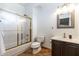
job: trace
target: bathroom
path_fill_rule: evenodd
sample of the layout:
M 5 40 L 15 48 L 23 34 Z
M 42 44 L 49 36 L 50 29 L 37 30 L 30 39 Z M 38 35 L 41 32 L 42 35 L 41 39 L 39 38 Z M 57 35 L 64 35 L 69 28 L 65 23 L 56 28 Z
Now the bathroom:
M 2 56 L 52 56 L 53 52 L 52 49 L 53 51 L 53 47 L 52 45 L 53 41 L 51 40 L 55 40 L 55 39 L 59 41 L 59 40 L 62 41 L 66 41 L 71 43 L 71 42 L 78 45 L 79 41 L 78 43 L 79 33 L 78 34 L 79 30 L 79 19 L 78 17 L 79 13 L 78 9 L 79 11 L 79 4 L 77 3 L 0 3 L 0 13 L 1 11 L 0 18 L 0 30 L 1 34 L 0 35 L 4 37 L 1 38 L 4 40 L 0 41 L 2 46 L 1 47 L 3 48 L 0 48 L 1 52 L 0 50 Z M 58 22 L 58 18 L 60 20 L 59 18 L 63 18 L 65 17 L 70 17 L 69 24 L 70 25 L 64 26 L 66 25 L 62 26 L 59 24 L 57 24 L 61 21 Z M 63 14 L 67 13 L 70 12 L 70 14 L 66 14 L 65 16 L 62 16 L 59 14 L 63 13 Z M 61 17 L 57 18 L 58 14 L 59 16 Z M 61 54 L 57 54 L 58 56 Z M 71 37 L 71 38 L 69 37 L 70 35 Z M 35 45 L 37 46 L 32 46 Z M 73 54 L 74 56 L 74 51 Z M 68 9 L 69 8 L 71 9 Z

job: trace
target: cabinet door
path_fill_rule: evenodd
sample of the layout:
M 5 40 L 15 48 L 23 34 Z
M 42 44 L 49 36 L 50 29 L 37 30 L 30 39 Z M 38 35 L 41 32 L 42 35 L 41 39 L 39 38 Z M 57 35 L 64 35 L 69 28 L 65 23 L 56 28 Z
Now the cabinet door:
M 76 50 L 75 51 L 75 56 L 79 56 L 79 45 L 78 45 L 76 46 L 75 47 Z
M 62 43 L 58 41 L 52 40 L 52 55 L 57 56 L 61 56 L 62 54 Z
M 75 45 L 71 43 L 72 44 L 68 43 L 64 43 L 63 46 L 62 51 L 62 55 L 65 56 L 75 56 L 75 53 L 76 49 Z

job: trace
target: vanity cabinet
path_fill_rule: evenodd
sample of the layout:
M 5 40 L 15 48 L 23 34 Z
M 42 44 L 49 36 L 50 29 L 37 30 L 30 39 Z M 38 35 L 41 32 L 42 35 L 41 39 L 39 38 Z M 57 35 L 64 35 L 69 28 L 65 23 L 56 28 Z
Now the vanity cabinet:
M 52 56 L 79 56 L 79 44 L 78 44 L 67 42 L 55 40 L 52 40 Z
M 74 51 L 76 51 L 76 47 L 73 43 L 63 42 L 62 51 L 62 55 L 65 56 L 74 56 L 76 52 Z
M 52 40 L 52 55 L 59 55 L 57 56 L 62 55 L 62 43 L 58 42 L 59 41 Z

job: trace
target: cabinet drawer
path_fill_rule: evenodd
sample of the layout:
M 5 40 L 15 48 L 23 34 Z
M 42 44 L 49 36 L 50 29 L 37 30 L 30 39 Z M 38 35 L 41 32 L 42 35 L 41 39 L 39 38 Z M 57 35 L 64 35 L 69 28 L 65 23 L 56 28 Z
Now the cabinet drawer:
M 64 42 L 65 47 L 66 46 L 69 46 L 77 48 L 79 47 L 79 44 L 72 43 L 68 42 Z

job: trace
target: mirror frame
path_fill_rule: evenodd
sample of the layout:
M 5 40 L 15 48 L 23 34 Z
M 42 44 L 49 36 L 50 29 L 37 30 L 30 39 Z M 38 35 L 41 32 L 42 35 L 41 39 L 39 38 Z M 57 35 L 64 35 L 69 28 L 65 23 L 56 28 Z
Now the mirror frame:
M 57 28 L 74 28 L 75 26 L 74 27 L 75 23 L 75 11 L 73 9 L 73 11 L 69 13 L 68 11 L 68 14 L 70 14 L 71 18 L 69 18 L 70 22 L 71 22 L 71 26 L 69 25 L 65 25 L 61 26 L 60 21 L 60 15 L 62 14 L 58 14 L 57 17 Z M 68 16 L 68 15 L 67 14 L 67 16 Z M 63 18 L 64 18 L 64 17 L 63 16 Z

